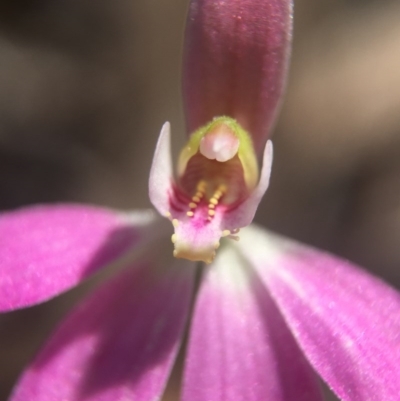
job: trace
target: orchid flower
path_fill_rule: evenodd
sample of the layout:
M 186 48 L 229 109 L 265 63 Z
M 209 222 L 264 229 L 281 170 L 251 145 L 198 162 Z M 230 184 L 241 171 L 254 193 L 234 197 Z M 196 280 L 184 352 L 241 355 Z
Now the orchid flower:
M 25 208 L 0 215 L 0 309 L 6 311 L 37 304 L 65 291 L 109 265 L 119 266 L 113 278 L 106 280 L 64 320 L 21 377 L 11 396 L 10 401 L 73 401 L 160 400 L 188 326 L 188 336 L 181 397 L 182 401 L 321 401 L 319 375 L 342 401 L 398 401 L 400 394 L 400 295 L 385 283 L 344 260 L 249 224 L 268 185 L 272 158 L 272 145 L 267 140 L 279 106 L 287 68 L 292 20 L 290 0 L 191 0 L 186 35 L 184 63 L 184 98 L 189 138 L 179 157 L 175 175 L 169 149 L 170 125 L 164 125 L 158 142 L 150 175 L 150 199 L 162 218 L 150 211 L 120 212 L 82 205 L 45 205 Z M 258 158 L 261 152 L 263 156 L 261 172 Z

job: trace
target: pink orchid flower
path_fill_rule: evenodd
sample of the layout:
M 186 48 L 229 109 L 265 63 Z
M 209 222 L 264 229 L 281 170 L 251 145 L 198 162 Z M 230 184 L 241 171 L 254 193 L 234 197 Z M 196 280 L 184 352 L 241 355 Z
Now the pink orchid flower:
M 193 134 L 179 156 L 176 178 L 173 177 L 169 147 L 169 124 L 163 125 L 150 176 L 150 197 L 155 207 L 166 219 L 158 218 L 152 211 L 125 213 L 79 205 L 36 206 L 2 214 L 0 218 L 0 308 L 4 311 L 29 306 L 46 300 L 74 286 L 106 266 L 117 263 L 124 268 L 99 288 L 67 317 L 23 374 L 11 397 L 12 401 L 73 401 L 160 400 L 181 344 L 186 325 L 190 322 L 181 400 L 186 401 L 322 401 L 318 374 L 343 401 L 396 401 L 400 399 L 400 295 L 386 284 L 346 261 L 253 226 L 242 229 L 239 242 L 234 241 L 239 229 L 250 224 L 260 200 L 268 185 L 272 154 L 271 143 L 266 145 L 260 174 L 256 155 L 262 151 L 276 114 L 286 73 L 291 31 L 291 0 L 191 0 L 187 26 L 184 67 L 184 93 L 188 128 Z M 169 239 L 172 229 L 169 219 L 173 225 L 174 259 Z

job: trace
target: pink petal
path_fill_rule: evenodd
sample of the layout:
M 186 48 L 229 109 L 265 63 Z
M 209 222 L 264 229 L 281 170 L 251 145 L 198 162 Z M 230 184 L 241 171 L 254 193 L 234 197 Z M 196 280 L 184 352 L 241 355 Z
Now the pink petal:
M 16 387 L 10 401 L 48 401 L 63 400 L 74 401 L 159 400 L 163 391 L 178 350 L 188 312 L 194 279 L 194 266 L 188 266 L 189 262 L 172 265 L 156 267 L 148 262 L 141 262 L 98 290 L 82 305 L 73 312 L 62 324 L 33 363 L 29 366 Z
M 223 228 L 226 229 L 231 230 L 248 226 L 253 220 L 259 204 L 269 186 L 273 156 L 273 149 L 272 142 L 269 140 L 266 145 L 264 151 L 262 168 L 259 181 L 256 187 L 246 200 L 235 209 L 233 209 L 230 213 L 226 213 Z
M 138 215 L 132 216 L 99 208 L 80 205 L 56 205 L 54 206 L 38 206 L 21 209 L 0 215 L 0 310 L 7 310 L 27 306 L 44 301 L 77 284 L 91 274 L 113 261 L 139 242 L 140 238 L 140 226 L 146 219 Z
M 198 294 L 189 340 L 188 354 L 184 374 L 183 401 L 306 401 L 318 401 L 322 400 L 315 374 L 306 361 L 265 288 L 252 270 L 246 266 L 232 247 L 221 249 L 214 263 L 207 269 Z
M 167 121 L 163 126 L 160 133 L 152 163 L 149 180 L 149 194 L 150 200 L 153 205 L 162 216 L 167 216 L 170 209 L 170 199 L 173 188 L 173 171 L 171 155 L 170 134 L 170 125 Z
M 184 76 L 183 83 L 186 112 L 189 133 L 204 125 L 217 116 L 227 115 L 236 119 L 253 137 L 256 149 L 262 150 L 275 117 L 284 86 L 288 63 L 292 25 L 292 2 L 288 0 L 231 0 L 227 1 L 207 0 L 191 0 L 187 23 L 184 62 Z
M 378 279 L 345 261 L 312 248 L 267 233 L 254 228 L 242 233 L 240 246 L 247 259 L 251 260 L 271 292 L 274 299 L 301 347 L 314 367 L 342 401 L 398 401 L 400 393 L 400 294 Z

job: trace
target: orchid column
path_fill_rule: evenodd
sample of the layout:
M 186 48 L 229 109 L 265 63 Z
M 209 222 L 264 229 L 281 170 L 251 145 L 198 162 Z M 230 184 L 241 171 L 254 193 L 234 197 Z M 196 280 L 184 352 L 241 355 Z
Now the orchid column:
M 292 30 L 292 0 L 282 0 L 259 1 L 254 0 L 200 0 L 191 2 L 185 38 L 183 85 L 183 92 L 188 132 L 192 132 L 218 116 L 229 116 L 235 119 L 252 137 L 256 151 L 260 154 L 271 131 L 279 106 L 287 74 Z
M 173 178 L 169 146 L 169 123 L 164 126 L 158 143 L 150 177 L 150 199 L 160 214 L 170 219 L 176 229 L 172 239 L 175 248 L 174 256 L 195 261 L 213 262 L 220 244 L 220 238 L 226 236 L 235 238 L 239 229 L 247 226 L 252 222 L 258 205 L 268 186 L 272 160 L 272 145 L 269 141 L 265 147 L 281 98 L 287 71 L 292 27 L 292 2 L 287 0 L 255 1 L 222 1 L 201 0 L 190 3 L 186 34 L 184 58 L 183 90 L 188 132 L 191 136 L 180 155 L 177 166 L 177 180 Z M 257 159 L 264 150 L 261 173 Z

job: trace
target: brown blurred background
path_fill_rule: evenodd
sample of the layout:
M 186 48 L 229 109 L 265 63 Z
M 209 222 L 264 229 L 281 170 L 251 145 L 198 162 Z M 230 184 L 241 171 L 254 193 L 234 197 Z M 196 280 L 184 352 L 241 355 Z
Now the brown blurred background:
M 95 2 L 84 0 L 0 0 L 0 209 L 8 209 L 32 203 L 62 201 L 87 202 L 126 209 L 148 207 L 147 177 L 155 143 L 162 123 L 171 120 L 177 150 L 183 143 L 184 129 L 180 93 L 180 59 L 187 0 L 99 0 Z M 275 156 L 271 187 L 259 210 L 257 220 L 271 229 L 336 253 L 364 266 L 400 288 L 400 3 L 395 0 L 302 0 L 295 3 L 294 49 L 287 96 L 274 134 Z M 80 292 L 75 290 L 43 305 L 0 316 L 0 400 L 5 400 L 20 371 Z M 169 399 L 174 399 L 174 385 Z

